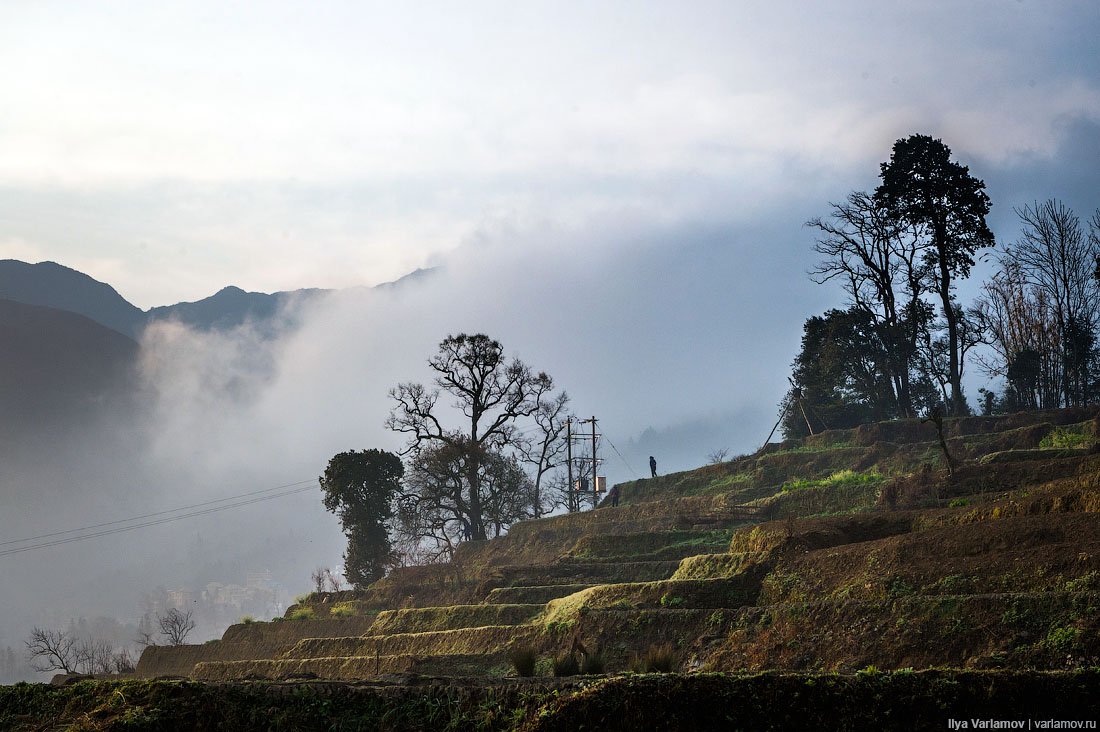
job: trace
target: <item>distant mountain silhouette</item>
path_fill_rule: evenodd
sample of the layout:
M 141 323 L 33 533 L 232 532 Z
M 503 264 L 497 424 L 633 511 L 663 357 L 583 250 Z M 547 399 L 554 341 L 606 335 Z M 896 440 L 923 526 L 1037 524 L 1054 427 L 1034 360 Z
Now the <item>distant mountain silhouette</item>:
M 152 308 L 146 314 L 149 321 L 162 320 L 174 320 L 199 330 L 229 330 L 249 321 L 262 327 L 266 325 L 274 328 L 275 319 L 287 304 L 294 300 L 307 300 L 330 291 L 319 289 L 307 289 L 269 294 L 244 291 L 236 286 L 227 286 L 212 296 L 202 300 Z
M 82 315 L 131 338 L 137 338 L 146 321 L 145 313 L 124 299 L 114 288 L 87 275 L 54 262 L 42 262 L 35 264 L 10 259 L 0 261 L 0 299 L 68 311 Z
M 12 438 L 27 439 L 31 436 L 77 429 L 109 411 L 129 408 L 133 402 L 138 344 L 128 337 L 75 313 L 0 299 L 0 436 L 6 443 Z
M 235 286 L 228 286 L 211 296 L 194 302 L 184 302 L 143 311 L 127 301 L 110 286 L 77 271 L 53 262 L 31 264 L 15 260 L 0 260 L 0 298 L 27 304 L 63 310 L 78 314 L 136 340 L 149 321 L 174 320 L 199 330 L 231 330 L 249 321 L 267 335 L 273 335 L 296 324 L 288 304 L 307 301 L 332 291 L 323 289 L 303 289 L 270 293 L 247 292 Z M 377 289 L 395 289 L 421 280 L 437 270 L 430 268 L 416 270 L 394 281 L 376 285 Z

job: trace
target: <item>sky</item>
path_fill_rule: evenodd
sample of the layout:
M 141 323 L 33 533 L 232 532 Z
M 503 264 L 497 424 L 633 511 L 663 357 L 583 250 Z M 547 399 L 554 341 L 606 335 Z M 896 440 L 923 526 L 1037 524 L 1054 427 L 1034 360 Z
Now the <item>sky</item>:
M 393 384 L 430 378 L 423 363 L 448 332 L 486 332 L 569 391 L 579 415 L 594 415 L 622 456 L 606 454 L 611 483 L 641 474 L 655 449 L 661 471 L 697 467 L 716 448 L 745 453 L 759 446 L 773 423 L 806 318 L 843 304 L 843 293 L 805 277 L 816 261 L 807 222 L 853 190 L 872 188 L 895 140 L 918 132 L 941 138 L 988 188 L 991 226 L 1003 245 L 1019 234 L 1013 208 L 1055 196 L 1087 219 L 1100 204 L 1100 7 L 1092 2 L 592 2 L 456 3 L 286 2 L 90 3 L 13 0 L 0 10 L 0 258 L 59 262 L 110 284 L 140 308 L 201 299 L 230 284 L 258 292 L 372 285 L 435 266 L 433 276 L 391 293 L 342 292 L 309 305 L 297 330 L 272 342 L 248 330 L 211 336 L 168 325 L 146 332 L 143 377 L 151 395 L 149 420 L 114 446 L 73 446 L 51 466 L 50 485 L 85 481 L 70 514 L 42 513 L 52 494 L 19 493 L 19 528 L 44 531 L 101 516 L 101 488 L 136 513 L 315 477 L 340 449 L 403 446 L 382 428 Z M 168 551 L 197 541 L 195 526 L 143 540 L 150 557 L 133 556 L 120 538 L 78 555 L 54 548 L 40 561 L 84 579 L 67 592 L 35 586 L 37 565 L 7 569 L 39 602 L 20 606 L 19 618 L 127 610 L 136 584 L 192 582 L 199 571 Z M 316 564 L 339 562 L 341 540 L 333 520 L 309 496 L 268 513 L 201 524 L 210 552 L 274 564 L 287 583 Z M 959 292 L 972 300 L 987 264 Z M 43 475 L 28 465 L 22 485 L 42 485 Z M 85 468 L 90 454 L 103 456 L 91 480 Z M 89 600 L 96 581 L 114 594 Z

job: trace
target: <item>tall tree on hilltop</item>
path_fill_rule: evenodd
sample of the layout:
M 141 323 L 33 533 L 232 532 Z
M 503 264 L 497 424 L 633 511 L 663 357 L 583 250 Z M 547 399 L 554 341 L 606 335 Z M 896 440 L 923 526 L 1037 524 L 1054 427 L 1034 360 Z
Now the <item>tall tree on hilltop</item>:
M 400 493 L 404 467 L 398 456 L 382 450 L 373 449 L 336 454 L 330 461 L 323 476 L 319 480 L 326 509 L 338 515 L 349 544 L 344 556 L 344 575 L 356 588 L 364 588 L 383 576 L 394 561 L 394 554 L 387 524 L 393 516 L 393 506 L 396 496 Z
M 874 200 L 899 221 L 921 229 L 928 242 L 924 252 L 933 288 L 939 297 L 947 334 L 946 345 L 951 414 L 964 414 L 967 410 L 961 384 L 961 351 L 959 312 L 952 299 L 955 279 L 968 278 L 977 249 L 994 246 L 994 238 L 985 221 L 990 204 L 983 182 L 969 174 L 968 168 L 951 160 L 951 151 L 942 141 L 923 135 L 913 135 L 906 139 L 896 141 L 889 161 L 881 165 L 881 184 L 875 191 Z
M 924 245 L 921 229 L 894 219 L 870 194 L 858 191 L 850 194 L 845 203 L 833 203 L 830 217 L 813 219 L 806 223 L 822 233 L 813 249 L 826 258 L 809 274 L 817 283 L 839 280 L 850 298 L 852 307 L 866 315 L 886 357 L 885 364 L 898 417 L 911 417 L 915 415 L 911 373 L 922 327 L 927 322 L 921 297 L 924 291 L 927 265 L 920 255 Z
M 441 442 L 425 446 L 409 458 L 403 494 L 398 502 L 396 528 L 409 559 L 416 563 L 430 563 L 449 560 L 463 537 L 463 524 L 468 523 L 469 509 L 467 498 L 467 452 Z M 483 520 L 489 538 L 498 536 L 514 521 L 529 517 L 532 501 L 533 484 L 514 457 L 491 451 L 479 456 L 479 486 L 482 493 Z
M 473 540 L 487 539 L 484 505 L 487 499 L 482 486 L 482 462 L 485 455 L 515 444 L 517 439 L 515 420 L 535 413 L 544 397 L 554 389 L 552 379 L 544 373 L 536 374 L 518 358 L 506 359 L 501 344 L 483 334 L 447 336 L 439 346 L 438 353 L 429 359 L 428 365 L 437 375 L 434 381 L 437 388 L 430 391 L 419 383 L 402 383 L 389 392 L 397 404 L 386 422 L 387 428 L 410 436 L 408 451 L 415 452 L 425 446 L 446 445 L 462 454 L 466 485 L 465 512 Z M 455 398 L 453 405 L 466 419 L 466 424 L 458 430 L 444 428 L 438 402 L 441 389 Z
M 830 310 L 823 316 L 810 317 L 805 323 L 801 350 L 794 363 L 794 381 L 802 391 L 802 398 L 814 416 L 806 418 L 822 422 L 814 428 L 842 429 L 868 422 L 888 419 L 895 416 L 895 405 L 887 372 L 887 355 L 875 334 L 872 320 L 866 312 L 854 307 L 847 310 Z M 783 432 L 788 439 L 809 434 L 806 422 L 799 410 L 788 409 L 783 422 Z

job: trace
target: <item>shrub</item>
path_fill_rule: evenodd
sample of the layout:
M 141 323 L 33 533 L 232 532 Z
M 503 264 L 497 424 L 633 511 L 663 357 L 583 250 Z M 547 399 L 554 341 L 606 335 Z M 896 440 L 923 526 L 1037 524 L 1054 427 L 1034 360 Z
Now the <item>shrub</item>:
M 579 671 L 579 664 L 574 654 L 569 652 L 554 656 L 553 663 L 553 673 L 555 677 L 564 677 L 577 675 Z
M 214 638 L 216 639 L 211 639 L 204 642 L 204 645 L 215 645 L 220 643 L 222 639 L 218 638 Z
M 290 620 L 302 620 L 313 619 L 315 616 L 313 609 L 309 607 L 299 608 L 290 613 L 286 618 Z
M 1100 590 L 1100 573 L 1093 571 L 1085 575 L 1076 579 L 1066 582 L 1065 587 L 1066 591 L 1072 592 L 1089 591 L 1096 591 Z
M 677 654 L 671 643 L 650 645 L 645 654 L 636 660 L 634 665 L 637 672 L 648 672 L 671 673 L 675 668 L 677 661 Z
M 606 659 L 602 651 L 597 650 L 585 656 L 580 665 L 580 673 L 586 675 L 598 675 L 606 673 Z
M 354 602 L 350 601 L 336 603 L 331 609 L 330 612 L 330 616 L 340 618 L 347 617 L 351 617 L 357 614 L 356 608 Z
M 534 675 L 537 659 L 537 655 L 535 649 L 528 645 L 514 645 L 509 648 L 507 655 L 508 659 L 513 666 L 517 676 L 524 677 L 530 677 Z
M 1078 448 L 1084 446 L 1088 439 L 1085 434 L 1070 427 L 1056 427 L 1041 440 L 1039 444 L 1040 448 L 1056 448 L 1069 449 Z
M 248 625 L 256 622 L 254 617 L 250 615 L 245 615 L 241 617 L 240 622 L 243 624 Z

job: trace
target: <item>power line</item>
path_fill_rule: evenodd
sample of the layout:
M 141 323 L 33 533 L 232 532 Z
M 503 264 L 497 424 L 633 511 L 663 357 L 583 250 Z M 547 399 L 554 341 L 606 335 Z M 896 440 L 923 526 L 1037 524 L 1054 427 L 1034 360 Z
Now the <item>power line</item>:
M 641 479 L 638 475 L 617 449 L 608 436 L 607 438 L 606 434 L 602 436 L 608 443 L 619 457 L 620 459 L 628 468 L 635 477 L 637 479 Z
M 105 536 L 208 514 L 297 494 L 315 489 L 311 484 L 278 493 L 256 497 L 222 506 L 215 507 L 126 526 L 119 526 L 101 531 L 49 541 L 28 546 L 18 547 L 0 551 L 0 556 L 6 556 L 36 549 L 45 548 Z M 22 541 L 34 541 L 38 539 L 61 535 L 70 531 L 44 535 Z M 220 502 L 231 499 L 223 499 L 205 504 L 195 504 L 197 506 Z M 290 486 L 299 485 L 311 481 L 303 481 Z M 266 491 L 258 491 L 244 496 Z M 265 489 L 269 491 L 278 489 Z M 121 523 L 118 521 L 110 523 Z
M 0 546 L 36 541 L 50 537 L 90 530 L 123 523 L 127 523 L 144 519 L 193 509 L 239 499 L 270 492 L 314 483 L 314 479 L 293 483 L 231 496 L 224 498 L 181 507 L 103 523 L 62 531 L 53 532 L 18 540 L 11 540 L 0 542 Z

